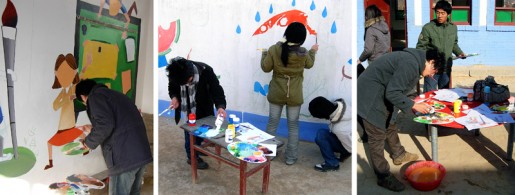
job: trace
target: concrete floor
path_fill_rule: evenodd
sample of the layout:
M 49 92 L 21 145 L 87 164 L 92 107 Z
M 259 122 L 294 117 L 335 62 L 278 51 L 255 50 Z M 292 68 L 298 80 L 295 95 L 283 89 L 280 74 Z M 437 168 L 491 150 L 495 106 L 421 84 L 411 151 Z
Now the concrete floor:
M 211 167 L 207 170 L 198 170 L 199 180 L 197 184 L 192 184 L 191 170 L 190 166 L 186 163 L 186 157 L 184 149 L 184 134 L 182 130 L 172 122 L 172 118 L 159 117 L 159 194 L 239 194 L 239 171 L 227 165 L 221 165 L 220 170 L 215 169 L 216 161 L 208 157 L 202 157 Z M 316 144 L 307 142 L 301 142 L 299 150 L 299 159 L 296 164 L 290 166 L 285 165 L 283 157 L 281 155 L 272 161 L 269 188 L 269 194 L 351 194 L 352 190 L 351 179 L 352 172 L 350 159 L 340 164 L 340 170 L 335 172 L 330 172 L 324 173 L 318 172 L 313 169 L 314 165 L 324 161 Z M 262 172 L 258 172 L 250 177 L 247 182 L 247 194 L 261 194 Z M 222 150 L 222 153 L 229 158 L 233 158 L 226 150 Z M 286 141 L 283 137 L 279 139 Z
M 506 160 L 507 153 L 508 125 L 481 129 L 481 136 L 475 136 L 473 132 L 444 128 L 439 128 L 438 148 L 439 154 L 439 162 L 446 168 L 447 174 L 438 188 L 429 192 L 420 192 L 413 188 L 403 177 L 405 170 L 410 164 L 404 164 L 397 166 L 393 165 L 392 160 L 388 158 L 389 154 L 385 151 L 385 157 L 389 161 L 391 172 L 402 182 L 406 185 L 406 190 L 400 194 L 515 194 L 515 162 Z M 406 150 L 419 155 L 419 160 L 431 160 L 431 144 L 427 138 L 424 125 L 412 121 L 414 115 L 402 114 L 399 117 L 399 134 L 400 140 Z M 455 87 L 471 87 L 475 80 L 483 79 L 488 75 L 495 75 L 496 82 L 510 86 L 515 86 L 515 67 L 501 67 L 472 66 L 468 67 L 453 67 L 453 83 Z M 369 144 L 357 143 L 357 194 L 395 194 L 379 186 L 377 186 L 377 181 L 369 162 L 369 157 L 366 153 Z M 513 88 L 511 95 L 515 95 Z M 360 134 L 363 129 L 358 128 Z

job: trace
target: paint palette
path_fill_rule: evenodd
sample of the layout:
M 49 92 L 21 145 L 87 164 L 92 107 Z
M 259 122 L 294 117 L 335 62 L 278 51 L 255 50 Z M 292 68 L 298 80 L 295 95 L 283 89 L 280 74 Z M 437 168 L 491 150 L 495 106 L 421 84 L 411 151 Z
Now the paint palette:
M 436 111 L 444 109 L 446 106 L 446 105 L 441 102 L 435 101 L 433 101 L 430 103 L 431 105 Z
M 454 122 L 455 117 L 451 115 L 446 113 L 440 112 L 436 112 L 433 114 L 429 114 L 421 116 L 415 117 L 413 120 L 416 122 L 427 124 L 446 124 Z
M 87 149 L 82 147 L 82 144 L 79 142 L 70 142 L 62 147 L 61 150 L 64 154 L 68 155 L 72 155 L 85 154 L 83 153 L 90 151 Z
M 247 162 L 254 163 L 262 163 L 267 161 L 266 156 L 265 158 L 264 153 L 269 150 L 265 147 L 256 144 L 241 142 L 233 142 L 227 146 L 228 151 L 234 156 L 239 159 Z M 264 150 L 265 148 L 267 150 L 265 151 Z

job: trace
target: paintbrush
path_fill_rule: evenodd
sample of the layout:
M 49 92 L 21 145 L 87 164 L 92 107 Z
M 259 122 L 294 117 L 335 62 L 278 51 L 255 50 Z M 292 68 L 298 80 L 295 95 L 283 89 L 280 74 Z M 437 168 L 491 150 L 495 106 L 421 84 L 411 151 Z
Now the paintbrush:
M 169 107 L 167 108 L 160 113 L 159 114 L 158 116 L 160 116 L 167 112 L 168 111 L 169 112 L 174 109 L 170 108 L 172 107 Z

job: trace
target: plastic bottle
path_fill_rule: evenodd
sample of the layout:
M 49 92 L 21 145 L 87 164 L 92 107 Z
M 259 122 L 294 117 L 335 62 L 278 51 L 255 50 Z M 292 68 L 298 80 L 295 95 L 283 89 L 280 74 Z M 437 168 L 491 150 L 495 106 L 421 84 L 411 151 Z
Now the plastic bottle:
M 486 106 L 488 106 L 490 105 L 490 97 L 489 99 L 490 88 L 489 86 L 485 86 L 483 90 L 483 96 L 484 94 L 483 101 Z
M 455 100 L 454 103 L 454 114 L 458 114 L 462 111 L 461 110 L 462 101 L 458 99 L 459 100 Z
M 239 132 L 240 132 L 240 118 L 236 117 L 234 118 L 233 119 L 233 123 L 236 131 Z
M 234 131 L 234 126 L 231 124 L 229 124 L 227 129 L 225 131 L 225 142 L 227 143 L 231 143 L 233 142 L 234 134 L 235 136 Z
M 216 130 L 219 130 L 223 123 L 224 119 L 222 114 L 219 114 L 216 119 L 215 122 Z

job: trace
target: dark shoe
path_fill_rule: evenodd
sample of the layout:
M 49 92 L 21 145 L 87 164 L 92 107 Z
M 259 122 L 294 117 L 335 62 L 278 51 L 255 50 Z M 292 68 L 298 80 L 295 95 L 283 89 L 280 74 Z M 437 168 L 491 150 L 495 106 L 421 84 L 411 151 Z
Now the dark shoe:
M 320 164 L 316 164 L 314 167 L 315 170 L 322 172 L 333 171 L 337 171 L 339 169 L 339 165 L 334 166 L 328 165 L 324 163 Z
M 392 191 L 399 192 L 404 190 L 405 188 L 404 184 L 399 181 L 393 174 L 391 174 L 386 177 L 377 181 L 377 185 L 383 187 Z
M 352 156 L 351 153 L 346 153 L 344 154 L 340 154 L 340 157 L 337 159 L 341 162 L 345 162 L 343 161 Z
M 393 164 L 396 165 L 400 165 L 405 162 L 416 161 L 418 159 L 418 155 L 417 154 L 413 154 L 406 151 L 405 153 L 398 157 L 394 159 L 393 160 Z
M 197 169 L 204 170 L 204 169 L 208 169 L 209 167 L 209 165 L 200 158 L 198 158 L 197 161 Z M 191 165 L 191 159 L 189 159 L 188 158 L 187 163 Z

